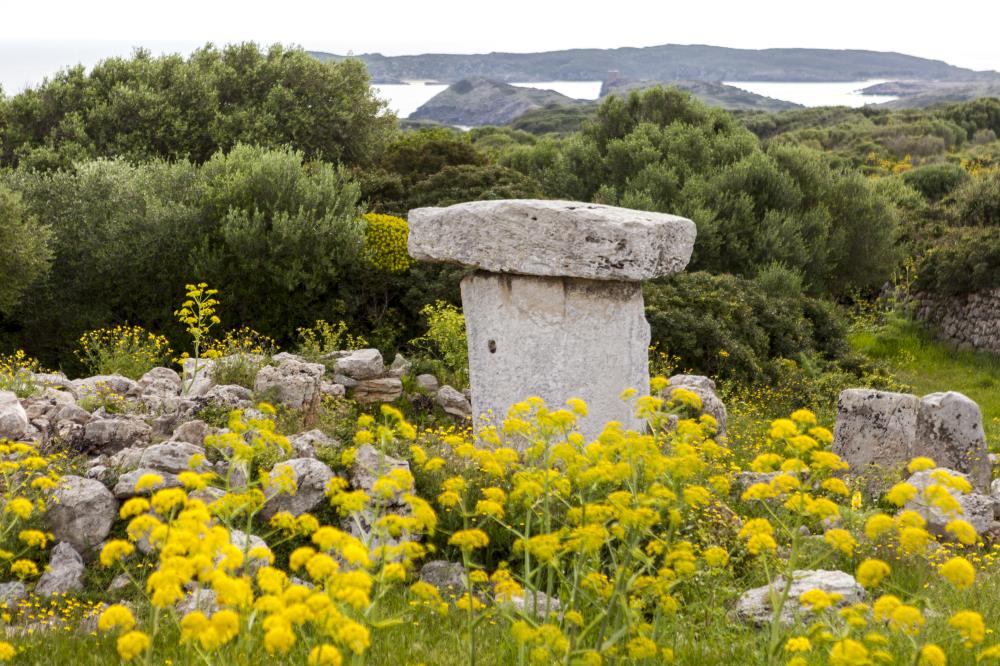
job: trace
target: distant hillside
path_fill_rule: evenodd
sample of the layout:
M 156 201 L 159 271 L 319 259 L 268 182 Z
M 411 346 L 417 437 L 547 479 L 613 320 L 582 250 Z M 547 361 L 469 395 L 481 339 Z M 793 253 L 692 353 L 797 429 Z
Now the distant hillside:
M 629 81 L 620 80 L 612 82 L 605 82 L 601 90 L 601 97 L 613 94 L 624 95 L 633 90 L 642 90 L 658 86 L 673 86 L 690 93 L 696 98 L 708 105 L 733 110 L 782 111 L 801 107 L 801 105 L 760 95 L 732 86 L 714 82 L 702 81 Z
M 479 77 L 473 77 L 456 82 L 436 95 L 410 115 L 410 120 L 431 120 L 447 124 L 471 126 L 488 125 L 503 125 L 529 111 L 555 105 L 569 106 L 581 103 L 554 91 L 517 87 Z
M 429 79 L 450 83 L 474 76 L 500 81 L 605 80 L 612 70 L 626 79 L 668 81 L 687 80 L 710 81 L 736 80 L 779 81 L 847 81 L 867 79 L 1000 80 L 997 72 L 977 72 L 938 61 L 889 52 L 792 48 L 753 50 L 700 45 L 663 45 L 654 47 L 607 49 L 577 49 L 539 53 L 437 54 L 389 57 L 378 53 L 355 56 L 364 62 L 376 83 L 404 80 Z M 339 60 L 346 56 L 312 51 L 317 58 Z
M 861 93 L 870 95 L 884 94 L 897 96 L 899 98 L 879 105 L 888 108 L 924 108 L 938 104 L 962 102 L 985 97 L 1000 97 L 1000 82 L 989 81 L 967 82 L 945 81 L 891 81 L 866 88 Z

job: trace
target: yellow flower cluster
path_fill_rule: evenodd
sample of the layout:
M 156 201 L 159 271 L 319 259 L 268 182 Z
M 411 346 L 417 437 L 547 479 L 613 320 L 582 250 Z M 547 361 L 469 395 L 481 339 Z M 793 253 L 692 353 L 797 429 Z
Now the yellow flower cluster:
M 203 353 L 206 358 L 218 358 L 235 354 L 261 356 L 265 357 L 273 355 L 278 352 L 279 346 L 275 340 L 248 327 L 244 327 L 229 331 L 221 338 L 209 341 L 205 345 Z
M 39 362 L 26 354 L 23 350 L 18 350 L 13 353 L 6 355 L 0 354 L 0 390 L 12 391 L 20 397 L 28 397 L 35 389 L 32 373 L 42 372 Z
M 365 245 L 364 252 L 366 260 L 376 269 L 390 273 L 402 273 L 407 271 L 412 264 L 412 260 L 407 250 L 408 232 L 407 222 L 401 218 L 389 215 L 373 213 L 367 213 L 363 217 L 366 224 L 365 229 Z
M 54 539 L 52 535 L 39 528 L 44 527 L 43 516 L 47 507 L 47 495 L 58 486 L 61 480 L 59 470 L 65 463 L 62 455 L 42 456 L 35 446 L 22 442 L 11 442 L 0 439 L 0 498 L 2 505 L 0 512 L 0 571 L 6 571 L 19 579 L 29 579 L 38 576 L 41 568 L 38 563 L 44 556 L 43 551 Z
M 79 338 L 76 357 L 94 374 L 121 374 L 136 379 L 150 369 L 161 365 L 171 357 L 172 351 L 165 337 L 148 331 L 140 326 L 119 325 L 109 328 L 104 328 L 88 331 Z

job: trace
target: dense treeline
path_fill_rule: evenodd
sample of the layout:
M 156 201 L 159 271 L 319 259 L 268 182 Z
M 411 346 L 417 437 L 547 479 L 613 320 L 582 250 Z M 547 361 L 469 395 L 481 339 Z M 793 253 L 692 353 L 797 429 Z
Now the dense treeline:
M 240 44 L 218 49 L 207 45 L 186 59 L 176 55 L 155 58 L 140 49 L 130 59 L 112 58 L 97 64 L 88 74 L 81 65 L 61 71 L 43 84 L 0 103 L 0 164 L 50 169 L 70 167 L 73 162 L 98 157 L 122 157 L 137 161 L 159 157 L 204 162 L 219 150 L 228 150 L 240 142 L 269 147 L 292 146 L 310 158 L 349 164 L 369 164 L 394 129 L 394 118 L 380 113 L 385 105 L 373 95 L 364 66 L 353 60 L 334 65 L 321 63 L 301 50 L 275 46 L 263 52 L 255 44 Z
M 356 62 L 320 63 L 300 50 L 242 45 L 198 50 L 190 58 L 135 56 L 105 61 L 88 73 L 78 67 L 62 71 L 42 85 L 0 101 L 0 253 L 6 277 L 0 288 L 0 344 L 25 347 L 52 367 L 71 365 L 75 339 L 89 329 L 125 321 L 180 336 L 171 314 L 187 281 L 206 280 L 225 294 L 224 327 L 249 325 L 284 342 L 317 319 L 344 320 L 382 348 L 399 347 L 422 333 L 421 309 L 438 300 L 457 302 L 461 269 L 419 263 L 397 272 L 372 264 L 362 213 L 372 211 L 403 216 L 414 207 L 483 199 L 530 197 L 570 198 L 687 215 L 697 223 L 699 237 L 689 275 L 651 284 L 646 296 L 656 341 L 689 368 L 748 379 L 774 375 L 774 360 L 797 355 L 834 363 L 845 360 L 844 334 L 828 301 L 877 292 L 906 258 L 920 259 L 919 285 L 951 293 L 1000 283 L 996 227 L 1000 218 L 1000 182 L 993 160 L 999 152 L 1000 102 L 988 100 L 923 112 L 822 109 L 736 116 L 706 107 L 680 91 L 658 89 L 605 100 L 577 132 L 540 135 L 514 128 L 481 128 L 464 133 L 442 127 L 403 131 L 372 93 L 366 73 Z M 934 139 L 927 151 L 903 153 L 920 137 Z
M 761 267 L 777 262 L 802 275 L 811 294 L 841 293 L 879 286 L 892 272 L 898 218 L 893 193 L 853 171 L 837 168 L 820 152 L 801 147 L 776 146 L 763 149 L 756 137 L 725 111 L 706 108 L 678 90 L 654 89 L 625 99 L 610 97 L 583 131 L 566 139 L 552 139 L 510 151 L 503 163 L 534 177 L 548 197 L 596 201 L 628 207 L 676 213 L 692 218 L 698 226 L 698 240 L 690 268 L 753 277 Z

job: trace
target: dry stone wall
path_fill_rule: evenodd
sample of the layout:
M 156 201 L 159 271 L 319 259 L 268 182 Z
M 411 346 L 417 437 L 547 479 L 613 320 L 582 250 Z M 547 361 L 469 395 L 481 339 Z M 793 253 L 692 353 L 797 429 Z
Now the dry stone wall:
M 1000 287 L 958 296 L 946 296 L 928 293 L 918 293 L 913 298 L 917 318 L 936 327 L 941 337 L 956 344 L 1000 353 Z

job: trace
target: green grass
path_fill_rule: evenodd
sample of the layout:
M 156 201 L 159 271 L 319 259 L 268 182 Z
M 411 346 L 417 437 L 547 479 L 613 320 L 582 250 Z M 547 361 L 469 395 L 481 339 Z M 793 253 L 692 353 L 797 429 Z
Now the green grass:
M 1000 451 L 1000 356 L 988 352 L 966 351 L 935 339 L 930 332 L 917 323 L 892 316 L 882 326 L 852 333 L 849 339 L 855 348 L 869 357 L 887 363 L 901 382 L 911 385 L 918 395 L 944 391 L 956 391 L 964 394 L 978 403 L 982 411 L 987 440 L 992 451 Z

